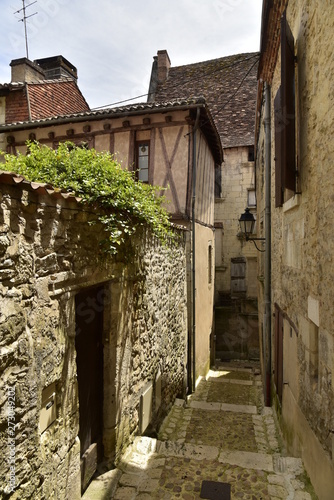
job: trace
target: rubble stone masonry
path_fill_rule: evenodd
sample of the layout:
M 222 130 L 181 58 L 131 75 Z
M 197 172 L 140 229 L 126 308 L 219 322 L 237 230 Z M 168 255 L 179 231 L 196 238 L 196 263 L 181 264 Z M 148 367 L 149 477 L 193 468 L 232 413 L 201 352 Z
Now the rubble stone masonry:
M 150 424 L 152 428 L 159 423 L 177 396 L 182 397 L 185 391 L 187 321 L 186 306 L 186 274 L 184 235 L 180 231 L 180 241 L 174 248 L 164 247 L 145 230 L 131 240 L 131 246 L 114 258 L 101 256 L 99 244 L 103 233 L 99 224 L 88 225 L 96 220 L 96 209 L 79 204 L 76 200 L 33 188 L 28 182 L 17 185 L 0 184 L 0 364 L 1 368 L 0 415 L 1 448 L 0 467 L 0 497 L 14 499 L 81 498 L 78 386 L 76 356 L 76 318 L 75 297 L 80 292 L 98 286 L 100 291 L 95 300 L 83 312 L 88 318 L 103 309 L 103 431 L 104 461 L 111 467 L 135 435 L 142 432 L 141 396 L 148 387 L 152 389 Z M 45 389 L 53 391 L 55 399 L 54 417 L 44 430 L 42 418 L 42 400 Z

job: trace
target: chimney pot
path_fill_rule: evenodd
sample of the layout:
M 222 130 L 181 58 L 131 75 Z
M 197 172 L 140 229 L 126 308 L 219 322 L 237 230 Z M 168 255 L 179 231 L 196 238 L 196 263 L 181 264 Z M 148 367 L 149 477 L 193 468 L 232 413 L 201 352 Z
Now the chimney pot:
M 57 55 L 59 56 L 54 56 L 35 60 L 34 62 L 44 71 L 46 79 L 58 79 L 64 77 L 71 78 L 76 82 L 78 78 L 77 68 L 72 64 L 64 57 L 61 55 Z

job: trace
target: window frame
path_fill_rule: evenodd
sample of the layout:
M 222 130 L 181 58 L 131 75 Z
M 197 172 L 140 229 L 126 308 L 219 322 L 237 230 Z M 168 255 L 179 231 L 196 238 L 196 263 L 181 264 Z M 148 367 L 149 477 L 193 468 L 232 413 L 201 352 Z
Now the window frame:
M 208 284 L 209 286 L 212 285 L 213 281 L 213 247 L 212 243 L 209 243 L 208 248 Z
M 137 180 L 146 184 L 150 183 L 149 182 L 150 159 L 150 141 L 149 139 L 146 139 L 142 140 L 136 140 L 135 143 L 135 158 L 136 178 Z M 139 150 L 140 146 L 144 145 L 144 144 L 148 147 L 147 162 L 147 176 L 147 180 L 144 180 L 140 179 L 140 174 L 141 170 L 146 170 L 146 169 L 140 168 L 139 163 L 139 157 L 140 159 Z

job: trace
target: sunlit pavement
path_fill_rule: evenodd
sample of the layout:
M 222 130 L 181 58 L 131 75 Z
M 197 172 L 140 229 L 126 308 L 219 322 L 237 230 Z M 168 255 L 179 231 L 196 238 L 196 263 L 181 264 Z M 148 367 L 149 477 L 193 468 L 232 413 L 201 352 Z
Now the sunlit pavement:
M 263 407 L 262 387 L 259 366 L 255 363 L 232 362 L 209 372 L 207 379 L 201 380 L 195 392 L 187 401 L 177 400 L 161 428 L 157 439 L 146 437 L 138 437 L 122 458 L 118 468 L 100 476 L 91 483 L 83 498 L 87 500 L 180 499 L 190 500 L 202 498 L 227 500 L 232 499 L 283 499 L 310 500 L 316 498 L 300 459 L 288 457 L 281 446 L 271 408 Z

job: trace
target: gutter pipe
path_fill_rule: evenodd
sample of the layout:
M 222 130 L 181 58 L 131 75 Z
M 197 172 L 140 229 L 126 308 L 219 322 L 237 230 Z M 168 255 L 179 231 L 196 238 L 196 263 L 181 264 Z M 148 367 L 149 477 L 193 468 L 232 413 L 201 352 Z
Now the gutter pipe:
M 264 343 L 263 347 L 265 376 L 265 405 L 270 407 L 271 401 L 271 353 L 272 349 L 271 340 L 271 99 L 271 88 L 269 84 L 265 82 L 265 108 L 264 115 L 265 137 L 265 264 L 264 309 Z
M 192 225 L 192 333 L 191 344 L 192 366 L 191 389 L 194 393 L 196 384 L 196 336 L 196 274 L 195 270 L 196 258 L 195 231 L 195 212 L 196 190 L 197 161 L 196 154 L 197 144 L 196 139 L 196 135 L 198 127 L 200 112 L 200 107 L 197 107 L 196 120 L 193 129 L 193 154 L 192 177 Z

